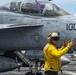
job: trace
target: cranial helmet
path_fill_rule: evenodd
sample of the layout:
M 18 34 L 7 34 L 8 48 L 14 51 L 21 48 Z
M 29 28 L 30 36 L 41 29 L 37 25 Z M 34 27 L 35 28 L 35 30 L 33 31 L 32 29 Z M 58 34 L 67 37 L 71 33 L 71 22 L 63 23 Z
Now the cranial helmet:
M 48 36 L 49 38 L 55 40 L 59 40 L 60 36 L 60 33 L 58 32 L 51 32 Z

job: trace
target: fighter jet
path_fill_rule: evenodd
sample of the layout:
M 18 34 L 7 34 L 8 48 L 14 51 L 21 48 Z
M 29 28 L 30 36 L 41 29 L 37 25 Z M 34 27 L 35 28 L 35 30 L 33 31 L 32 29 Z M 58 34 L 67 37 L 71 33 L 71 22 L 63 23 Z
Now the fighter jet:
M 0 72 L 3 72 L 15 69 L 15 68 L 19 68 L 18 69 L 22 66 L 28 66 L 31 72 L 26 73 L 26 75 L 30 75 L 34 74 L 43 75 L 40 72 L 41 68 L 43 68 L 44 62 L 43 63 L 44 59 L 43 54 L 43 49 L 47 42 L 47 37 L 49 33 L 54 31 L 59 32 L 60 32 L 60 41 L 57 46 L 57 48 L 60 48 L 65 40 L 70 40 L 74 38 L 75 40 L 76 34 L 76 17 L 71 15 L 67 12 L 62 9 L 56 5 L 47 0 L 30 0 L 32 1 L 26 0 L 17 0 L 12 2 L 7 5 L 3 6 L 0 7 L 0 56 Z M 62 56 L 61 60 L 63 64 L 67 64 L 69 61 L 70 60 Z M 76 49 L 76 46 L 75 46 L 71 49 Z M 25 54 L 22 53 L 23 49 L 25 52 Z

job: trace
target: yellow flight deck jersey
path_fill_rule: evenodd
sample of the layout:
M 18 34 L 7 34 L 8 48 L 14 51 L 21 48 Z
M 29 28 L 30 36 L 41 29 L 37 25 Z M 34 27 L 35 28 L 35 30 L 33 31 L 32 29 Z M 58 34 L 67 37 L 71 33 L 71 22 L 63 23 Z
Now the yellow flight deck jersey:
M 48 43 L 44 48 L 44 54 L 45 62 L 44 67 L 44 71 L 56 71 L 57 72 L 61 70 L 61 64 L 60 57 L 66 53 L 69 49 L 69 47 L 63 47 L 58 50 L 57 49 L 53 44 Z

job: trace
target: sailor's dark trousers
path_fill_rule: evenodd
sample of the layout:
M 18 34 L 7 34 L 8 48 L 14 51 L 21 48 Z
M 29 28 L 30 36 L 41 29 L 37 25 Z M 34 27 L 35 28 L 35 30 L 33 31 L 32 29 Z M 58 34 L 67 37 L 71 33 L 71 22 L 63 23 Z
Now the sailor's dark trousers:
M 58 72 L 50 71 L 45 71 L 45 75 L 58 75 Z

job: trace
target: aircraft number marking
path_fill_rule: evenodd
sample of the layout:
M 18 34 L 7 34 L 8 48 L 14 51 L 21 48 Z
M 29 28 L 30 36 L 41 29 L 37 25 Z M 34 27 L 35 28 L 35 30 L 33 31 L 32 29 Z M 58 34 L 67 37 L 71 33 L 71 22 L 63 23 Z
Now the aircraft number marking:
M 76 30 L 76 23 L 68 23 L 70 24 L 66 24 L 66 30 L 70 31 L 75 30 Z
M 40 51 L 38 51 L 34 50 L 33 53 L 35 55 L 41 54 L 40 53 Z
M 33 57 L 37 56 L 35 57 L 42 56 L 43 56 L 43 51 L 41 50 L 27 50 L 27 55 L 30 56 L 35 56 Z

